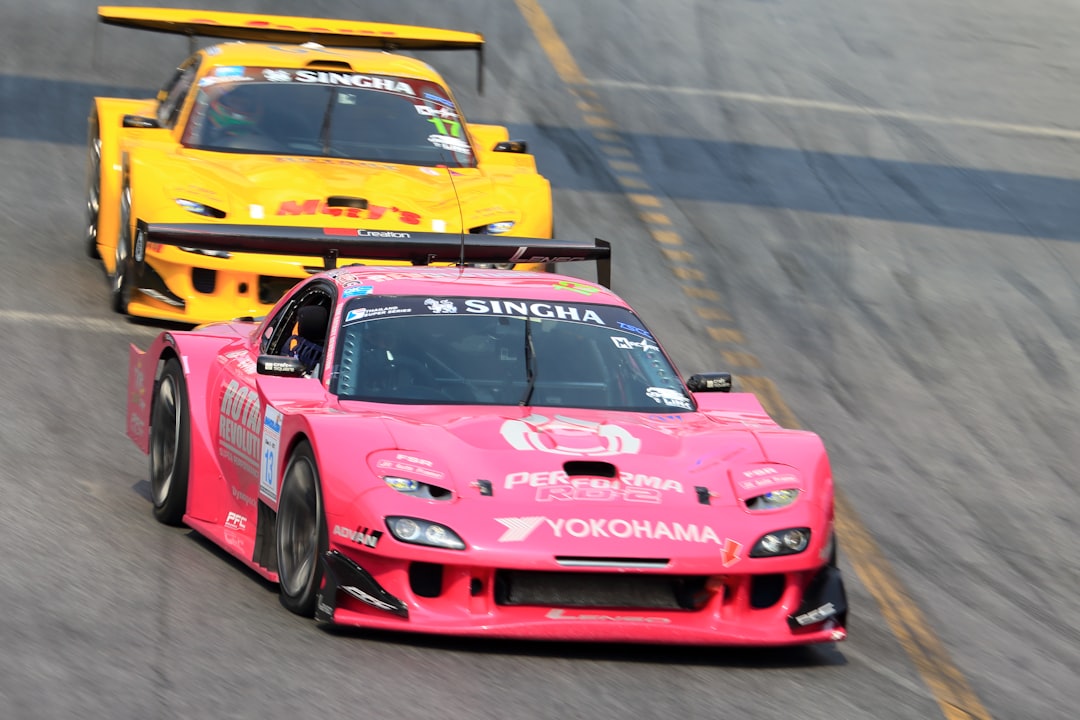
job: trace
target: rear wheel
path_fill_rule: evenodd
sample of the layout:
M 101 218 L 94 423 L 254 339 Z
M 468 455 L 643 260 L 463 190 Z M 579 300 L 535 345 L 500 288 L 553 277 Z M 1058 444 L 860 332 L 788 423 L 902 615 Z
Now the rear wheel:
M 87 217 L 84 243 L 86 252 L 88 256 L 95 259 L 99 258 L 98 242 L 98 229 L 100 209 L 101 177 L 101 139 L 94 126 L 91 131 L 89 139 L 87 189 Z
M 151 418 L 150 447 L 150 482 L 154 516 L 162 523 L 176 526 L 183 525 L 183 516 L 186 510 L 190 461 L 190 423 L 185 380 L 179 361 L 171 357 L 166 363 L 154 394 Z
M 126 314 L 128 305 L 130 301 L 132 278 L 131 239 L 131 195 L 130 186 L 125 175 L 120 202 L 120 225 L 115 252 L 115 268 L 111 281 L 111 297 L 112 307 L 115 312 Z
M 302 441 L 291 455 L 284 474 L 276 522 L 276 545 L 280 600 L 287 609 L 301 616 L 310 617 L 314 615 L 323 574 L 320 558 L 328 547 L 327 535 L 318 470 L 313 452 L 309 444 Z

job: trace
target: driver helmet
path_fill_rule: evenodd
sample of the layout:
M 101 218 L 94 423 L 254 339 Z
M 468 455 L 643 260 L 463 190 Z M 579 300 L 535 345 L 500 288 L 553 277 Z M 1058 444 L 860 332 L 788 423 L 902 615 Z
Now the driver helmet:
M 261 112 L 261 104 L 249 87 L 239 87 L 228 89 L 209 100 L 207 110 L 207 119 L 217 130 L 230 134 L 240 134 L 253 132 L 256 128 Z

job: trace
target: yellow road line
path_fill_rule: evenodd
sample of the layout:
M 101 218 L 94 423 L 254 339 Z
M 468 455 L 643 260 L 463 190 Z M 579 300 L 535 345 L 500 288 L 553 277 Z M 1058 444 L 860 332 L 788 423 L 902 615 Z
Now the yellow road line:
M 874 597 L 886 621 L 934 696 L 946 720 L 990 720 L 990 716 L 962 674 L 953 663 L 948 652 L 912 599 L 874 539 L 844 494 L 836 490 L 837 534 L 856 573 Z M 731 99 L 916 121 L 958 124 L 989 129 L 1080 138 L 1079 132 L 939 117 L 871 108 L 744 93 L 717 93 L 713 94 Z M 514 0 L 561 79 L 570 86 L 597 85 L 645 90 L 645 85 L 610 81 L 589 83 L 537 0 Z M 738 381 L 743 389 L 755 393 L 773 418 L 784 427 L 801 428 L 793 412 L 788 408 L 772 380 L 758 376 L 740 376 Z M 735 328 L 711 326 L 706 328 L 715 341 L 739 345 L 745 342 L 741 332 Z M 650 228 L 653 238 L 663 245 L 682 245 L 682 237 L 675 231 Z M 628 193 L 629 200 L 640 207 L 661 208 L 661 199 L 650 193 Z M 689 297 L 719 301 L 719 295 L 706 287 L 681 285 L 683 292 Z M 603 108 L 595 101 L 588 104 L 585 120 L 594 127 L 606 119 Z M 697 312 L 706 321 L 726 314 L 722 309 L 699 307 Z M 593 135 L 606 142 L 618 142 L 618 135 L 595 130 Z M 756 363 L 758 359 L 747 353 L 746 360 Z M 588 88 L 573 87 L 576 94 Z M 629 178 L 619 177 L 625 187 Z M 677 267 L 672 270 L 677 276 L 681 269 Z M 670 91 L 695 91 L 675 88 Z
M 516 0 L 516 4 L 563 82 L 572 85 L 586 85 L 585 78 L 573 57 L 554 28 L 548 16 L 535 0 Z

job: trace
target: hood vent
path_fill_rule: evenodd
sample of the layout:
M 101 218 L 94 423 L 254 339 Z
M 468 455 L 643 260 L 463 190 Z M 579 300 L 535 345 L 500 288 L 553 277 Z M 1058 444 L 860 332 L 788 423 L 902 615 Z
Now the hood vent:
M 617 471 L 614 465 L 608 462 L 596 461 L 568 461 L 564 463 L 563 468 L 568 477 L 578 476 L 616 478 L 617 476 Z

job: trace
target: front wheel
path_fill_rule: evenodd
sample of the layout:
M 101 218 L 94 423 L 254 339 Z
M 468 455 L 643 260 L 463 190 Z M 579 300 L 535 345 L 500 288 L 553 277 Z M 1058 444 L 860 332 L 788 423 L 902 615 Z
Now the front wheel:
M 115 252 L 115 267 L 111 282 L 111 301 L 113 310 L 118 313 L 126 314 L 130 300 L 132 280 L 131 237 L 131 191 L 126 176 L 121 194 L 120 211 L 120 228 L 118 234 Z
M 175 526 L 182 525 L 187 503 L 190 457 L 190 423 L 185 380 L 179 361 L 171 357 L 166 363 L 154 394 L 151 418 L 150 447 L 150 482 L 154 516 L 162 523 Z
M 98 241 L 98 230 L 100 210 L 101 178 L 101 158 L 102 146 L 101 139 L 96 130 L 92 130 L 89 139 L 87 189 L 87 216 L 84 243 L 85 251 L 89 257 L 95 259 L 99 258 Z
M 320 558 L 328 547 L 327 533 L 318 471 L 313 451 L 308 443 L 302 441 L 291 455 L 283 478 L 276 524 L 276 548 L 281 602 L 290 611 L 305 617 L 313 617 L 323 576 Z

